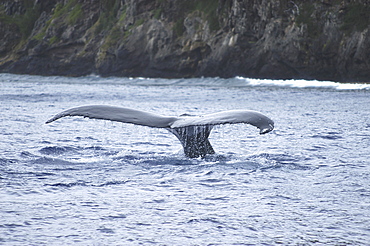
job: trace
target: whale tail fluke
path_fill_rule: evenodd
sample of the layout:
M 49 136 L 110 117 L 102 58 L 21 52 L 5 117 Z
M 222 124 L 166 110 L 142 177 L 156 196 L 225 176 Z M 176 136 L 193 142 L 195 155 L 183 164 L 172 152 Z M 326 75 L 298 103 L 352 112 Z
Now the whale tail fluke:
M 274 122 L 264 115 L 256 111 L 244 110 L 234 110 L 226 111 L 200 116 L 194 116 L 186 114 L 179 117 L 168 117 L 133 109 L 101 105 L 92 105 L 79 107 L 69 109 L 58 114 L 46 121 L 47 124 L 66 116 L 81 116 L 93 119 L 98 119 L 122 122 L 151 127 L 168 129 L 171 132 L 178 138 L 182 145 L 186 156 L 192 158 L 204 157 L 209 154 L 214 154 L 215 152 L 208 139 L 211 131 L 214 125 L 233 124 L 243 123 L 252 125 L 260 129 L 260 134 L 266 134 L 274 129 Z

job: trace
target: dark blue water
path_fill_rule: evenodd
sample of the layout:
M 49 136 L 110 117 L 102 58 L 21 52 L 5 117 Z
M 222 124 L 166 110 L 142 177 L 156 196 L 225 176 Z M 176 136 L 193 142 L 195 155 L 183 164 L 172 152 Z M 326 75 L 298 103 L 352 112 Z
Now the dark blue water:
M 242 78 L 226 79 L 210 78 L 173 80 L 155 79 L 101 78 L 93 76 L 82 78 L 44 77 L 0 74 L 0 245 L 278 245 L 369 245 L 370 238 L 370 86 L 362 84 L 341 84 L 328 82 L 252 80 Z M 228 125 L 217 127 L 211 133 L 210 140 L 217 154 L 201 159 L 188 159 L 183 155 L 179 141 L 167 131 L 125 124 L 80 118 L 65 118 L 47 125 L 43 123 L 56 113 L 69 108 L 88 104 L 102 104 L 129 107 L 165 115 L 179 115 L 186 113 L 197 115 L 233 109 L 247 109 L 260 111 L 275 121 L 275 131 L 260 137 L 257 129 L 249 125 Z

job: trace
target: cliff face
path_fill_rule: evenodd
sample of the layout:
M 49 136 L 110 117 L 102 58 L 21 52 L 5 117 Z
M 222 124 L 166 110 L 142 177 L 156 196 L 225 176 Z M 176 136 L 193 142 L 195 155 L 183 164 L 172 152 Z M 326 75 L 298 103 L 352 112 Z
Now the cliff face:
M 78 76 L 94 73 L 106 76 L 179 77 L 214 76 L 225 77 L 242 76 L 260 78 L 298 78 L 343 81 L 370 81 L 370 4 L 365 0 L 294 0 L 151 0 L 17 0 L 3 0 L 0 4 L 0 72 Z

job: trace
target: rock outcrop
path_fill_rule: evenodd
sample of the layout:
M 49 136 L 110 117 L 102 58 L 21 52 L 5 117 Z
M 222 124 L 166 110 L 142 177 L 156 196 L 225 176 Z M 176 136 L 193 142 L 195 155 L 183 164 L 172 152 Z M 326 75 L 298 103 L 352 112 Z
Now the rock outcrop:
M 80 76 L 94 73 L 104 76 L 179 77 L 217 76 L 222 77 L 243 76 L 247 77 L 283 79 L 299 78 L 325 80 L 370 82 L 370 3 L 365 0 L 297 0 L 293 1 L 283 0 L 104 0 L 5 0 L 0 3 L 0 72 L 48 75 Z

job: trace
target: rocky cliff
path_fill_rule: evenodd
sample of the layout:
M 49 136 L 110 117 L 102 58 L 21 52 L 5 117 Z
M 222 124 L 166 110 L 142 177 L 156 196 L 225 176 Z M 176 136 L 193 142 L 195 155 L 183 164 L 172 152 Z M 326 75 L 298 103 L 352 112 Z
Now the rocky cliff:
M 2 0 L 0 4 L 0 72 L 51 75 L 81 76 L 94 73 L 104 76 L 181 77 L 213 76 L 226 77 L 241 76 L 259 78 L 298 78 L 341 81 L 370 81 L 370 3 L 366 0 L 176 0 Z

